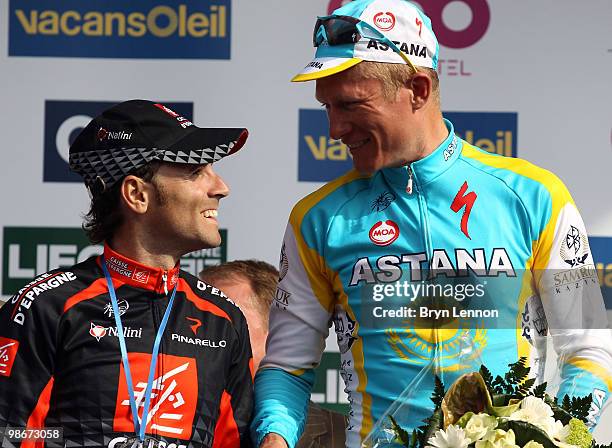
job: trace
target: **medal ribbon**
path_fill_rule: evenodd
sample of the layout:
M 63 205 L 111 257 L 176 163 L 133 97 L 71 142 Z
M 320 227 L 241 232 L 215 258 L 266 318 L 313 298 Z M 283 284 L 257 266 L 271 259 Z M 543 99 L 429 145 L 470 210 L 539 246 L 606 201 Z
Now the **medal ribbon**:
M 106 263 L 104 255 L 102 255 L 102 267 L 106 280 L 114 314 L 126 379 L 135 431 L 141 441 L 144 441 L 153 383 L 155 369 L 161 341 L 170 313 L 174 300 L 178 282 L 173 289 L 169 303 L 163 317 L 156 335 L 152 351 L 148 378 L 144 396 L 145 399 L 141 421 L 144 423 L 140 424 L 130 368 L 128 358 L 124 335 L 115 290 Z

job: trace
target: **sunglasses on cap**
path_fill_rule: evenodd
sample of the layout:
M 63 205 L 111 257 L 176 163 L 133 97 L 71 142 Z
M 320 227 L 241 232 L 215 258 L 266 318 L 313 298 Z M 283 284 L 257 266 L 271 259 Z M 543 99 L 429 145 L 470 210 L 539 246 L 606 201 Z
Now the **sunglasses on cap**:
M 337 15 L 331 15 L 318 18 L 313 31 L 313 46 L 318 47 L 324 44 L 332 46 L 348 44 L 354 44 L 363 38 L 368 39 L 372 39 L 387 45 L 401 57 L 414 71 L 418 71 L 405 53 L 401 51 L 395 43 L 388 38 L 381 32 L 368 23 L 351 16 Z

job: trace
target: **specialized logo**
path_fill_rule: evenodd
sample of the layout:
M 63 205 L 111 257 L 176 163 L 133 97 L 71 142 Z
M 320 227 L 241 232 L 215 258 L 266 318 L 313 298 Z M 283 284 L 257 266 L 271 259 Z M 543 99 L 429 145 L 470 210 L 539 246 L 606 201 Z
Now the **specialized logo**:
M 279 282 L 283 280 L 287 273 L 289 268 L 288 259 L 287 255 L 286 254 L 286 247 L 284 241 L 281 250 L 279 265 Z
M 19 341 L 10 338 L 0 337 L 0 376 L 9 377 L 11 373 L 12 367 L 16 357 L 19 345 Z
M 374 23 L 377 27 L 383 31 L 389 31 L 394 28 L 396 21 L 394 14 L 390 12 L 380 12 L 375 14 L 373 18 Z
M 395 194 L 389 191 L 385 191 L 378 196 L 376 198 L 372 203 L 372 208 L 371 206 L 372 211 L 380 212 L 388 208 L 391 204 L 396 198 Z
M 492 153 L 502 155 L 513 157 L 517 157 L 518 125 L 518 114 L 515 112 L 444 112 L 443 115 L 453 123 L 456 134 L 470 144 Z
M 117 303 L 120 316 L 122 316 L 126 313 L 129 308 L 129 304 L 126 300 L 122 300 Z M 114 312 L 113 308 L 112 303 L 107 303 L 104 309 L 104 314 L 108 316 L 108 317 L 112 317 L 114 316 Z
M 110 140 L 131 140 L 133 133 L 129 133 L 124 131 L 110 131 L 102 127 L 101 126 L 97 133 L 97 137 L 99 141 Z
M 571 225 L 567 233 L 564 240 L 561 245 L 560 254 L 563 260 L 570 266 L 575 267 L 583 265 L 589 254 L 589 244 L 586 235 L 581 233 L 579 229 Z
M 231 0 L 204 2 L 193 0 L 182 0 L 168 5 L 158 1 L 142 2 L 126 2 L 122 0 L 102 0 L 49 2 L 45 0 L 9 1 L 9 56 L 95 57 L 99 58 L 204 59 L 230 59 L 231 32 Z
M 336 306 L 335 312 L 333 318 L 334 325 L 337 336 L 340 353 L 345 353 L 350 349 L 357 338 L 355 335 L 356 329 L 356 323 L 341 306 Z
M 460 228 L 467 238 L 471 239 L 468 232 L 468 222 L 471 211 L 477 198 L 477 194 L 473 191 L 466 194 L 468 186 L 467 181 L 464 181 L 462 186 L 456 195 L 450 207 L 453 212 L 458 213 L 464 206 L 465 208 L 461 220 Z
M 90 322 L 89 334 L 93 337 L 99 342 L 102 337 L 109 336 L 118 337 L 119 333 L 116 327 L 106 327 Z M 123 338 L 142 338 L 142 328 L 136 329 L 129 327 L 123 326 Z
M 416 25 L 419 29 L 419 37 L 421 37 L 422 29 L 423 22 L 417 17 L 416 19 L 415 17 L 415 23 Z
M 198 319 L 196 318 L 186 317 L 186 321 L 187 320 L 194 323 L 192 324 L 194 325 L 190 325 L 190 328 L 195 336 L 197 333 L 198 328 L 202 326 L 202 322 Z
M 196 360 L 191 358 L 160 354 L 157 360 L 157 366 L 163 366 L 163 374 L 153 380 L 150 412 L 145 424 L 146 432 L 155 433 L 165 437 L 175 437 L 186 441 L 191 437 L 197 402 L 198 392 L 198 376 Z M 118 386 L 117 399 L 113 425 L 113 431 L 123 433 L 134 433 L 134 427 L 130 407 L 130 403 L 123 363 L 120 363 L 120 372 L 117 381 Z M 148 376 L 148 370 L 151 360 L 151 355 L 143 353 L 129 353 L 128 357 L 134 388 L 137 409 L 141 412 L 144 404 L 144 397 Z
M 66 101 L 46 100 L 45 105 L 43 182 L 75 182 L 82 183 L 82 178 L 77 174 L 70 171 L 68 163 L 69 155 L 69 148 L 83 128 L 95 117 L 105 110 L 116 104 L 117 101 L 100 102 L 86 101 Z M 101 127 L 97 134 L 99 141 L 108 139 L 110 134 L 117 142 L 128 141 L 128 134 L 131 139 L 133 134 L 122 131 L 112 131 Z M 165 105 L 179 111 L 186 116 L 193 117 L 193 103 L 178 103 L 172 102 Z
M 393 243 L 399 237 L 400 233 L 398 225 L 394 222 L 390 220 L 380 221 L 373 225 L 369 232 L 369 237 L 372 242 L 378 246 L 387 246 Z

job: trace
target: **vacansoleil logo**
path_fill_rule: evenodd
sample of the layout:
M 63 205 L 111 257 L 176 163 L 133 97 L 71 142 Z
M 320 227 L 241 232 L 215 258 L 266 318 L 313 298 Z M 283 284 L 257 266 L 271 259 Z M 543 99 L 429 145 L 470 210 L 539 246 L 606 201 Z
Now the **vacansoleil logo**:
M 183 0 L 166 5 L 158 1 L 144 2 L 128 2 L 121 0 L 65 0 L 50 2 L 46 0 L 11 0 L 9 4 L 9 56 L 44 56 L 101 58 L 206 59 L 229 59 L 231 34 L 231 0 L 216 0 L 209 2 L 194 0 Z
M 2 294 L 8 296 L 12 295 L 37 275 L 61 267 L 67 267 L 85 260 L 90 257 L 102 253 L 102 246 L 91 246 L 81 228 L 8 227 L 3 228 L 3 253 Z M 195 275 L 201 271 L 205 266 L 223 263 L 227 260 L 227 229 L 220 229 L 222 244 L 219 248 L 205 249 L 185 255 L 181 260 L 181 268 Z
M 69 170 L 68 161 L 70 144 L 74 141 L 83 128 L 95 117 L 108 108 L 116 104 L 116 102 L 73 101 L 47 100 L 45 104 L 44 145 L 44 159 L 43 182 L 82 182 L 82 178 Z M 183 116 L 193 118 L 193 103 L 164 102 L 165 105 Z
M 591 249 L 597 272 L 605 303 L 607 310 L 612 310 L 612 237 L 589 237 L 589 245 Z
M 298 174 L 298 181 L 327 182 L 349 171 L 352 167 L 352 160 L 348 147 L 338 140 L 334 140 L 329 137 L 327 116 L 324 110 L 316 109 L 300 109 L 299 113 Z M 517 113 L 511 112 L 445 112 L 444 116 L 454 124 L 456 133 L 467 142 L 490 152 L 502 155 L 515 157 L 517 153 Z

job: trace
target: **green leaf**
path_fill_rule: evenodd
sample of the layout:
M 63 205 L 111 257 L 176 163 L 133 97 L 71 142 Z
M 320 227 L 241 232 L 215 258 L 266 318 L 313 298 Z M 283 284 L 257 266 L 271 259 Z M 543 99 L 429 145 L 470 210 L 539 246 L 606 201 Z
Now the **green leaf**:
M 443 383 L 436 374 L 434 380 L 435 382 L 434 389 L 432 393 L 431 400 L 434 404 L 436 409 L 440 408 L 445 395 L 445 388 Z
M 488 413 L 496 417 L 507 417 L 520 408 L 520 402 L 514 404 L 503 406 L 492 406 L 488 409 Z
M 400 426 L 396 421 L 392 415 L 389 415 L 392 425 L 393 430 L 397 438 L 401 441 L 402 445 L 408 448 L 411 448 L 410 442 L 411 442 L 409 433 Z
M 490 395 L 493 395 L 494 391 L 493 390 L 493 386 L 492 386 L 494 378 L 490 371 L 485 365 L 481 365 L 480 369 L 479 371 L 486 385 Z
M 535 383 L 536 379 L 535 378 L 531 378 L 526 380 L 518 387 L 518 389 L 515 394 L 514 397 L 515 398 L 521 399 L 529 395 L 530 390 Z
M 459 420 L 454 423 L 456 425 L 460 426 L 461 428 L 465 428 L 466 425 L 469 420 L 475 413 L 470 411 L 470 412 L 465 413 Z
M 547 385 L 547 384 L 548 383 L 544 382 L 535 387 L 532 392 L 532 395 L 539 398 L 544 398 L 545 393 Z

